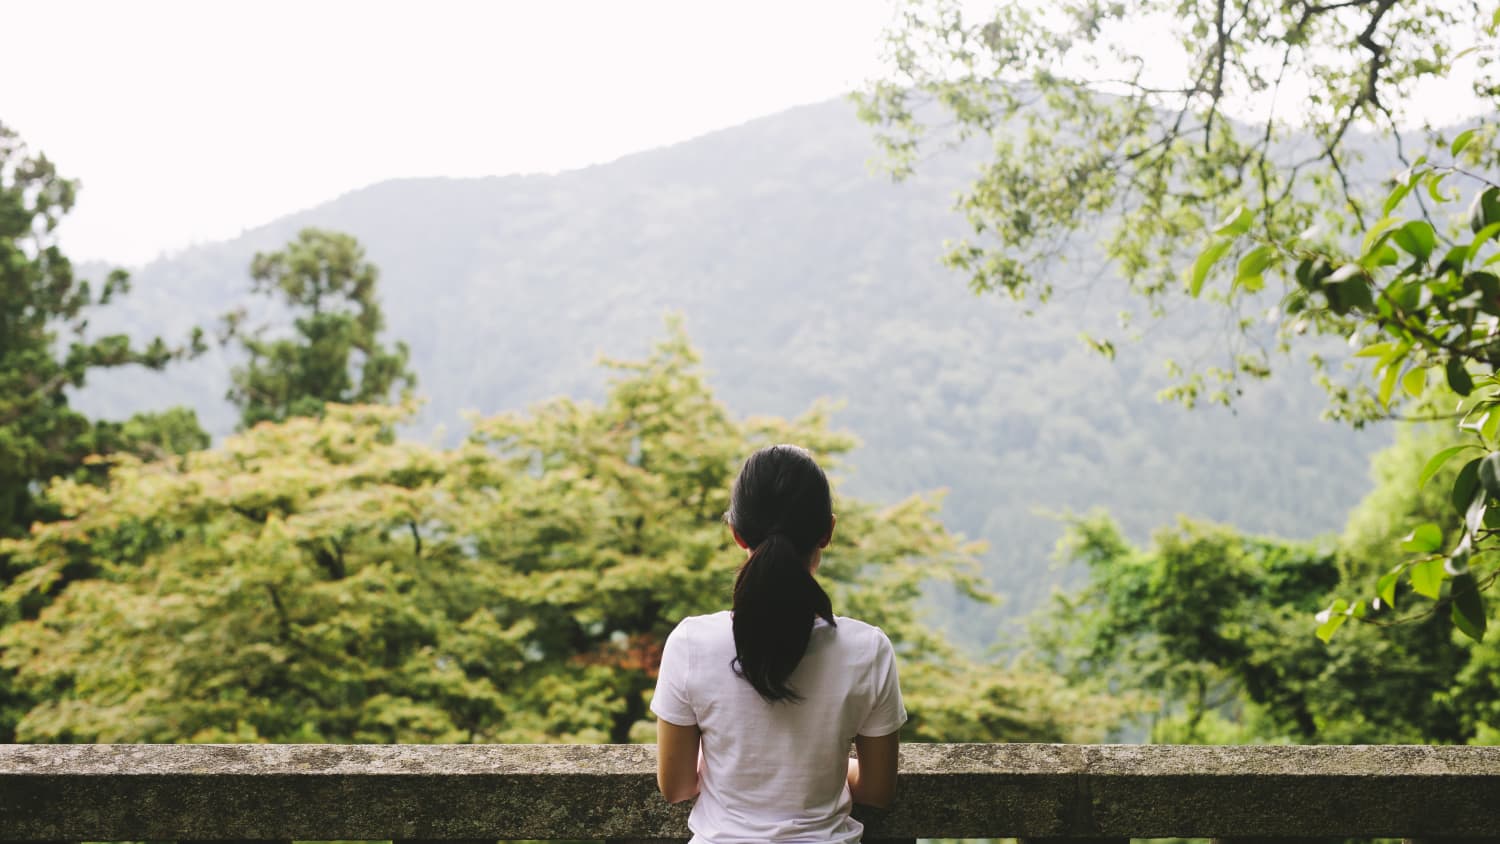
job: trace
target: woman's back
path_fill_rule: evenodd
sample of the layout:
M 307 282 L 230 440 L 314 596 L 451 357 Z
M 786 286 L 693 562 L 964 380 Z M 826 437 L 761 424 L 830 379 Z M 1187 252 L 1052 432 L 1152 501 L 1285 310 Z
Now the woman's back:
M 806 651 L 787 681 L 800 699 L 769 702 L 733 668 L 736 650 L 730 612 L 685 618 L 667 640 L 652 709 L 660 719 L 681 726 L 697 726 L 701 733 L 702 766 L 699 797 L 689 821 L 697 840 L 716 843 L 781 841 L 858 842 L 862 826 L 849 817 L 850 799 L 846 784 L 849 747 L 855 736 L 884 736 L 895 732 L 905 720 L 892 647 L 882 630 L 854 619 L 836 618 L 836 625 L 816 618 Z
M 669 802 L 699 797 L 688 821 L 696 842 L 857 842 L 863 827 L 849 816 L 853 800 L 886 807 L 894 797 L 899 728 L 905 719 L 891 643 L 877 627 L 834 616 L 830 597 L 814 577 L 837 523 L 827 476 L 804 448 L 775 444 L 758 450 L 746 460 L 732 487 L 726 521 L 736 544 L 748 553 L 735 578 L 731 611 L 684 619 L 666 641 L 652 709 L 658 716 L 658 786 Z M 848 757 L 852 741 L 859 758 Z

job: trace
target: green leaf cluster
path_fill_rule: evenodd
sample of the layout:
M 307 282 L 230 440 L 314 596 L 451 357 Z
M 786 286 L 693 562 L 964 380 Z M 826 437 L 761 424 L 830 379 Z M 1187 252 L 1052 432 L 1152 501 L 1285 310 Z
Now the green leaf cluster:
M 1456 229 L 1440 238 L 1428 217 L 1408 220 L 1395 213 L 1412 191 L 1427 192 L 1437 210 L 1454 199 L 1441 193 L 1441 181 L 1458 170 L 1418 162 L 1401 176 L 1384 205 L 1387 214 L 1370 226 L 1355 254 L 1305 247 L 1294 252 L 1299 289 L 1288 297 L 1287 311 L 1315 320 L 1347 317 L 1360 326 L 1350 339 L 1358 348 L 1354 358 L 1373 361 L 1366 378 L 1376 385 L 1372 399 L 1385 412 L 1404 405 L 1456 422 L 1465 439 L 1430 455 L 1415 483 L 1423 487 L 1453 458 L 1466 458 L 1446 489 L 1451 509 L 1415 526 L 1400 547 L 1419 556 L 1401 561 L 1379 575 L 1373 598 L 1337 598 L 1320 614 L 1318 633 L 1326 641 L 1346 620 L 1394 606 L 1398 583 L 1407 582 L 1416 595 L 1439 602 L 1458 629 L 1475 640 L 1485 637 L 1488 616 L 1481 593 L 1495 579 L 1490 562 L 1500 515 L 1489 510 L 1500 498 L 1500 384 L 1494 369 L 1500 361 L 1500 277 L 1491 269 L 1500 258 L 1491 241 L 1500 230 L 1500 186 L 1480 184 L 1468 211 L 1468 235 Z M 1454 141 L 1455 154 L 1473 142 L 1472 135 Z M 1460 531 L 1444 531 L 1442 523 L 1461 525 Z

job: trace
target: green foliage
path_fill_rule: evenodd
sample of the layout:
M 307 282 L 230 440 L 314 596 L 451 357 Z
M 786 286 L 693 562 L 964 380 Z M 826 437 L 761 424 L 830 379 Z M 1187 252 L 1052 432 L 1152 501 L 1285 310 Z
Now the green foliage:
M 1044 654 L 1080 689 L 1104 683 L 1108 689 L 1151 696 L 1151 741 L 1200 743 L 1281 742 L 1314 743 L 1464 742 L 1477 737 L 1484 719 L 1460 703 L 1478 692 L 1462 679 L 1472 650 L 1454 641 L 1448 626 L 1430 620 L 1383 633 L 1366 626 L 1326 647 L 1309 634 L 1305 619 L 1320 598 L 1334 589 L 1346 562 L 1331 548 L 1241 536 L 1231 529 L 1186 522 L 1158 533 L 1150 549 L 1132 548 L 1107 518 L 1093 516 L 1074 521 L 1061 553 L 1089 567 L 1089 584 L 1075 596 L 1060 598 L 1054 612 L 1038 621 L 1038 640 Z
M 1433 167 L 1420 160 L 1402 175 L 1384 206 L 1386 214 L 1371 226 L 1354 253 L 1326 243 L 1277 244 L 1295 264 L 1299 289 L 1287 297 L 1286 310 L 1307 322 L 1352 322 L 1356 357 L 1373 361 L 1353 396 L 1367 408 L 1355 413 L 1367 416 L 1404 407 L 1456 421 L 1465 439 L 1428 457 L 1416 484 L 1421 487 L 1452 460 L 1461 466 L 1445 488 L 1449 505 L 1414 528 L 1402 547 L 1421 556 L 1399 562 L 1379 576 L 1373 597 L 1351 601 L 1340 596 L 1324 612 L 1319 635 L 1331 637 L 1343 620 L 1390 608 L 1396 584 L 1404 579 L 1417 594 L 1438 602 L 1422 614 L 1442 610 L 1466 636 L 1483 638 L 1488 618 L 1481 593 L 1498 575 L 1492 560 L 1498 519 L 1488 511 L 1500 498 L 1500 380 L 1494 369 L 1500 361 L 1500 277 L 1489 269 L 1500 257 L 1491 238 L 1500 230 L 1500 188 L 1454 166 Z M 1441 181 L 1453 174 L 1479 183 L 1468 213 L 1468 234 L 1445 227 L 1440 246 L 1431 222 L 1456 197 L 1442 194 Z M 1408 221 L 1397 213 L 1408 195 L 1419 191 L 1429 195 L 1434 210 Z M 1454 148 L 1473 150 L 1474 134 Z M 1450 417 L 1453 392 L 1461 397 Z
M 1455 540 L 1458 526 L 1447 521 L 1452 510 L 1449 493 L 1465 460 L 1455 455 L 1472 454 L 1477 449 L 1460 441 L 1463 435 L 1449 425 L 1430 423 L 1402 429 L 1395 444 L 1377 455 L 1371 462 L 1372 488 L 1361 503 L 1350 512 L 1339 544 L 1344 551 L 1342 580 L 1347 583 L 1361 583 L 1380 577 L 1418 548 L 1445 547 Z
M 1044 649 L 1076 681 L 1107 676 L 1114 687 L 1149 692 L 1184 705 L 1180 738 L 1197 737 L 1202 718 L 1230 703 L 1243 687 L 1251 686 L 1269 697 L 1288 693 L 1285 678 L 1275 679 L 1272 667 L 1258 663 L 1281 644 L 1282 626 L 1308 593 L 1321 594 L 1337 580 L 1337 570 L 1331 554 L 1318 549 L 1245 538 L 1229 530 L 1184 523 L 1175 531 L 1160 531 L 1151 552 L 1138 552 L 1123 539 L 1114 523 L 1099 515 L 1074 521 L 1059 551 L 1066 561 L 1087 565 L 1090 583 L 1080 595 L 1059 599 L 1052 630 L 1041 630 Z
M 250 359 L 232 371 L 232 387 L 227 397 L 239 408 L 243 428 L 265 420 L 280 421 L 294 416 L 317 415 L 326 403 L 384 403 L 399 384 L 405 392 L 415 385 L 415 375 L 408 367 L 409 350 L 403 341 L 389 349 L 377 339 L 385 320 L 376 295 L 377 268 L 365 259 L 362 247 L 350 235 L 308 228 L 280 252 L 257 253 L 250 267 L 256 293 L 277 299 L 294 314 L 294 337 L 268 337 L 265 325 L 251 332 L 244 328 L 245 312 L 236 310 L 225 317 L 227 339 L 235 337 Z
M 1268 278 L 1290 279 L 1291 247 L 1314 225 L 1333 240 L 1362 233 L 1379 217 L 1365 189 L 1371 178 L 1362 161 L 1361 132 L 1378 132 L 1387 155 L 1406 161 L 1406 150 L 1419 144 L 1434 152 L 1445 145 L 1447 129 L 1404 126 L 1405 103 L 1418 84 L 1438 82 L 1477 63 L 1474 94 L 1492 109 L 1500 100 L 1493 72 L 1499 11 L 1483 12 L 1468 0 L 1326 3 L 1065 0 L 1059 3 L 998 3 L 989 14 L 969 14 L 958 0 L 911 0 L 888 38 L 894 72 L 858 96 L 863 118 L 876 126 L 892 172 L 903 177 L 915 169 L 927 126 L 950 119 L 951 134 L 938 140 L 984 138 L 993 153 L 957 202 L 974 231 L 948 248 L 946 262 L 967 276 L 972 289 L 1046 301 L 1071 236 L 1102 233 L 1107 263 L 1153 313 L 1163 313 L 1176 292 L 1254 306 Z M 1261 321 L 1236 308 L 1229 334 L 1229 366 L 1185 373 L 1170 395 L 1191 405 L 1217 380 L 1213 398 L 1228 402 L 1235 378 L 1269 374 L 1272 343 L 1265 342 Z M 1359 277 L 1324 268 L 1317 274 L 1328 305 L 1326 317 L 1311 321 L 1285 310 L 1278 317 L 1282 342 L 1310 328 L 1344 337 L 1359 322 L 1349 312 L 1373 305 Z M 1451 151 L 1481 169 L 1500 163 L 1488 127 L 1458 133 Z M 1393 232 L 1392 243 L 1425 260 L 1439 238 L 1432 227 L 1414 222 Z M 1195 256 L 1183 254 L 1183 242 L 1203 244 Z
M 1404 712 L 1400 718 L 1413 726 L 1401 732 L 1418 740 L 1485 742 L 1494 712 L 1474 704 L 1484 691 L 1472 676 L 1475 664 L 1485 661 L 1493 643 L 1473 647 L 1440 615 L 1433 614 L 1401 620 L 1400 609 L 1409 608 L 1427 586 L 1422 579 L 1433 567 L 1416 567 L 1413 582 L 1398 581 L 1394 575 L 1416 547 L 1447 547 L 1463 529 L 1448 517 L 1452 511 L 1449 492 L 1464 460 L 1454 458 L 1434 470 L 1432 457 L 1461 444 L 1462 434 L 1446 424 L 1433 423 L 1403 430 L 1395 445 L 1377 455 L 1371 466 L 1375 487 L 1350 515 L 1340 542 L 1341 583 L 1333 595 L 1376 582 L 1382 606 L 1377 611 L 1371 603 L 1360 623 L 1348 624 L 1325 649 L 1332 660 L 1347 662 L 1359 656 L 1383 670 L 1381 674 L 1365 679 L 1374 695 L 1385 692 L 1374 712 Z M 1441 583 L 1433 576 L 1433 590 Z
M 650 738 L 647 702 L 660 645 L 679 617 L 725 607 L 739 556 L 722 522 L 732 477 L 744 455 L 763 443 L 796 440 L 833 464 L 854 443 L 829 429 L 822 408 L 793 421 L 770 418 L 735 421 L 708 390 L 684 335 L 676 331 L 644 361 L 609 364 L 616 377 L 601 406 L 558 399 L 524 413 L 477 419 L 462 444 L 444 449 L 391 437 L 412 407 L 327 404 L 322 415 L 257 425 L 214 448 L 161 462 L 116 455 L 107 486 L 56 481 L 47 498 L 69 517 L 0 546 L 25 569 L 3 594 L 12 623 L 0 634 L 0 658 L 38 703 L 21 718 L 17 734 L 26 741 L 624 741 Z M 916 496 L 884 509 L 838 495 L 839 528 L 821 569 L 839 612 L 880 624 L 898 645 L 915 729 L 922 738 L 1084 737 L 1110 707 L 1073 692 L 1083 711 L 1043 709 L 1057 680 L 1017 678 L 963 659 L 919 617 L 922 584 L 938 579 L 974 593 L 973 550 L 940 527 L 935 499 Z M 66 582 L 65 571 L 82 566 L 97 576 Z M 26 609 L 61 584 L 62 590 L 33 615 Z
M 99 453 L 128 452 L 146 460 L 163 458 L 172 455 L 182 456 L 190 452 L 207 448 L 212 440 L 199 423 L 196 412 L 187 408 L 175 407 L 163 412 L 138 412 L 122 423 L 98 422 L 96 427 L 102 447 Z
M 1061 527 L 1047 512 L 1105 506 L 1134 538 L 1182 513 L 1236 524 L 1247 532 L 1306 537 L 1336 526 L 1364 492 L 1369 454 L 1392 437 L 1389 429 L 1353 433 L 1315 418 L 1324 398 L 1301 365 L 1254 389 L 1231 413 L 1214 407 L 1191 415 L 1159 402 L 1162 358 L 1190 359 L 1214 352 L 1220 314 L 1186 313 L 1152 324 L 1142 341 L 1119 343 L 1113 365 L 1074 340 L 1080 331 L 1116 338 L 1118 313 L 1131 302 L 1101 268 L 1093 242 L 1077 242 L 1067 258 L 1090 289 L 1082 307 L 1029 319 L 1008 301 L 971 296 L 933 260 L 936 242 L 962 225 L 949 211 L 952 194 L 979 162 L 970 152 L 934 158 L 923 178 L 893 186 L 868 172 L 869 137 L 845 101 L 830 101 L 790 111 L 668 149 L 577 173 L 504 179 L 404 179 L 370 187 L 225 243 L 204 245 L 141 269 L 127 307 L 136 326 L 165 326 L 164 318 L 210 322 L 225 309 L 254 253 L 277 250 L 307 224 L 354 234 L 380 269 L 379 293 L 390 336 L 408 340 L 425 404 L 407 434 L 446 429 L 449 444 L 464 431 L 460 412 L 519 409 L 560 394 L 597 400 L 605 393 L 597 353 L 643 354 L 665 307 L 680 308 L 702 350 L 711 386 L 734 412 L 794 416 L 822 396 L 835 399 L 834 425 L 857 433 L 862 444 L 844 463 L 847 493 L 887 504 L 915 490 L 947 488 L 942 519 L 951 530 L 988 542 L 984 573 L 1003 603 L 942 613 L 941 624 L 976 651 L 995 643 L 1014 648 L 1020 630 L 1011 621 L 1032 611 L 1074 573 L 1047 566 Z M 120 372 L 85 398 L 123 419 L 136 409 L 135 396 L 157 396 L 192 405 L 216 434 L 232 432 L 239 419 L 220 399 L 228 388 L 228 363 L 204 360 L 172 377 Z
M 123 334 L 89 333 L 89 320 L 104 306 L 129 292 L 129 276 L 114 270 L 97 290 L 74 274 L 72 264 L 56 244 L 55 230 L 75 201 L 77 184 L 60 176 L 46 155 L 30 153 L 14 132 L 0 123 L 0 539 L 22 536 L 33 523 L 57 518 L 56 508 L 36 493 L 52 479 L 66 477 L 98 482 L 103 468 L 89 462 L 89 456 L 114 452 L 182 451 L 208 442 L 192 411 L 178 408 L 162 413 L 141 412 L 124 423 L 91 420 L 70 406 L 70 392 L 83 387 L 91 374 L 132 364 L 158 370 L 175 358 L 202 348 L 196 330 L 187 349 L 171 349 L 159 337 L 141 346 Z M 31 703 L 7 672 L 0 674 L 0 740 L 11 740 L 16 721 Z M 0 548 L 0 584 L 8 583 L 17 571 L 10 557 Z M 79 570 L 69 567 L 58 576 L 74 577 Z
M 1500 189 L 1455 164 L 1435 166 L 1421 159 L 1401 173 L 1384 205 L 1385 214 L 1369 226 L 1356 249 L 1341 248 L 1340 241 L 1314 230 L 1278 242 L 1250 232 L 1235 236 L 1256 251 L 1270 251 L 1291 270 L 1296 286 L 1283 299 L 1282 308 L 1293 332 L 1339 332 L 1349 337 L 1357 359 L 1369 359 L 1369 369 L 1356 368 L 1355 382 L 1348 386 L 1326 379 L 1336 414 L 1356 421 L 1383 417 L 1408 404 L 1422 407 L 1429 390 L 1442 386 L 1464 398 L 1471 395 L 1500 358 L 1500 349 L 1491 332 L 1491 322 L 1500 312 L 1500 278 L 1487 268 L 1500 258 L 1491 240 L 1500 229 L 1500 206 L 1486 207 L 1484 197 L 1500 197 Z M 1471 236 L 1454 226 L 1434 227 L 1458 196 L 1443 193 L 1442 182 L 1452 175 L 1476 187 L 1470 216 Z M 1477 411 L 1465 423 L 1482 431 L 1490 405 L 1476 398 Z M 1428 196 L 1419 207 L 1407 202 L 1416 191 Z
M 56 244 L 55 229 L 74 204 L 78 185 L 60 176 L 46 155 L 30 153 L 14 132 L 0 124 L 0 537 L 21 535 L 33 520 L 51 518 L 48 507 L 34 498 L 34 489 L 50 479 L 80 471 L 85 456 L 144 443 L 146 419 L 122 426 L 99 426 L 69 407 L 68 391 L 82 386 L 92 371 L 134 364 L 160 369 L 180 353 L 158 338 L 140 347 L 123 334 L 93 337 L 86 330 L 93 310 L 128 292 L 129 280 L 123 271 L 113 271 L 97 290 L 74 275 L 72 265 Z M 188 424 L 180 417 L 173 424 Z
M 1247 3 L 1069 2 L 1045 12 L 1025 4 L 1005 4 L 987 21 L 966 20 L 956 2 L 917 0 L 892 36 L 899 79 L 878 84 L 862 98 L 865 118 L 882 126 L 898 172 L 908 167 L 919 130 L 911 102 L 928 94 L 955 114 L 960 137 L 980 132 L 996 140 L 995 158 L 961 202 L 980 241 L 956 245 L 948 261 L 969 273 L 971 288 L 1046 297 L 1052 288 L 1037 272 L 1058 238 L 1116 215 L 1106 254 L 1130 285 L 1157 309 L 1175 289 L 1196 300 L 1207 292 L 1231 309 L 1264 308 L 1266 278 L 1281 278 L 1283 294 L 1266 313 L 1277 326 L 1276 343 L 1266 343 L 1259 319 L 1238 317 L 1230 336 L 1234 366 L 1208 371 L 1222 382 L 1270 373 L 1270 348 L 1286 351 L 1301 334 L 1345 336 L 1371 367 L 1356 368 L 1352 382 L 1333 376 L 1321 350 L 1310 356 L 1330 397 L 1330 413 L 1359 425 L 1412 405 L 1429 414 L 1437 407 L 1429 395 L 1443 385 L 1464 398 L 1457 416 L 1480 450 L 1462 467 L 1450 491 L 1455 511 L 1441 518 L 1464 525 L 1452 545 L 1443 545 L 1438 524 L 1417 527 L 1405 544 L 1420 556 L 1383 573 L 1371 599 L 1334 598 L 1318 616 L 1318 637 L 1328 640 L 1347 620 L 1388 609 L 1398 580 L 1436 603 L 1467 636 L 1482 638 L 1488 626 L 1482 592 L 1500 573 L 1488 558 L 1500 519 L 1486 514 L 1500 498 L 1500 385 L 1500 283 L 1494 239 L 1500 232 L 1500 184 L 1484 173 L 1500 164 L 1492 122 L 1465 129 L 1450 140 L 1429 126 L 1419 134 L 1428 154 L 1408 161 L 1399 112 L 1415 83 L 1444 78 L 1463 55 L 1478 52 L 1477 96 L 1500 105 L 1500 87 L 1491 75 L 1500 18 L 1461 2 L 1293 4 Z M 1364 125 L 1393 138 L 1396 156 L 1408 164 L 1379 203 L 1359 189 L 1351 130 Z M 1160 71 L 1120 33 L 1171 14 L 1187 66 L 1168 73 L 1166 87 L 1146 74 Z M 1472 193 L 1465 232 L 1446 218 L 1449 176 Z M 1295 120 L 1276 113 L 1276 98 L 1287 80 L 1307 90 Z M 1253 128 L 1225 119 L 1227 106 L 1250 107 L 1262 92 L 1269 95 Z M 1193 405 L 1204 388 L 1203 373 L 1191 373 L 1165 393 Z M 1179 245 L 1186 238 L 1202 244 L 1185 272 Z M 1471 39 L 1472 49 L 1454 49 L 1454 37 Z

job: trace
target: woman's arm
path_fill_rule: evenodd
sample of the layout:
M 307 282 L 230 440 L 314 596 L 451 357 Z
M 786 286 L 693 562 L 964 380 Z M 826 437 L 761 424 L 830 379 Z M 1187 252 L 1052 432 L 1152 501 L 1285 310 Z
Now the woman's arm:
M 677 725 L 658 718 L 657 725 L 658 765 L 658 783 L 660 791 L 670 804 L 689 799 L 697 795 L 699 790 L 698 764 L 701 733 L 699 727 Z
M 848 782 L 853 802 L 878 808 L 889 808 L 895 797 L 897 765 L 899 753 L 899 731 L 880 737 L 855 736 L 856 758 L 849 760 Z

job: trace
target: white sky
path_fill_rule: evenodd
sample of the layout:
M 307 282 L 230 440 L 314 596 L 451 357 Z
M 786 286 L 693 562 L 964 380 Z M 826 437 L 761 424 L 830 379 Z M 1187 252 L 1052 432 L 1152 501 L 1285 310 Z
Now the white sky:
M 196 242 L 218 239 L 382 179 L 405 176 L 471 176 L 571 169 L 682 140 L 797 105 L 840 96 L 875 74 L 881 30 L 892 14 L 887 0 L 712 2 L 369 2 L 201 2 L 83 2 L 34 0 L 6 5 L 0 52 L 0 119 L 83 184 L 79 202 L 60 232 L 69 257 L 137 263 Z
M 5 5 L 0 43 L 0 119 L 84 185 L 78 206 L 62 226 L 62 246 L 74 260 L 104 259 L 133 265 L 198 242 L 216 240 L 383 179 L 406 176 L 469 176 L 569 170 L 685 139 L 798 105 L 840 96 L 880 73 L 881 32 L 892 17 L 894 0 L 519 0 L 480 2 L 457 0 L 190 0 L 23 0 Z M 1441 115 L 1467 113 L 1452 82 L 1412 99 Z M 964 0 L 976 10 L 1007 0 Z

